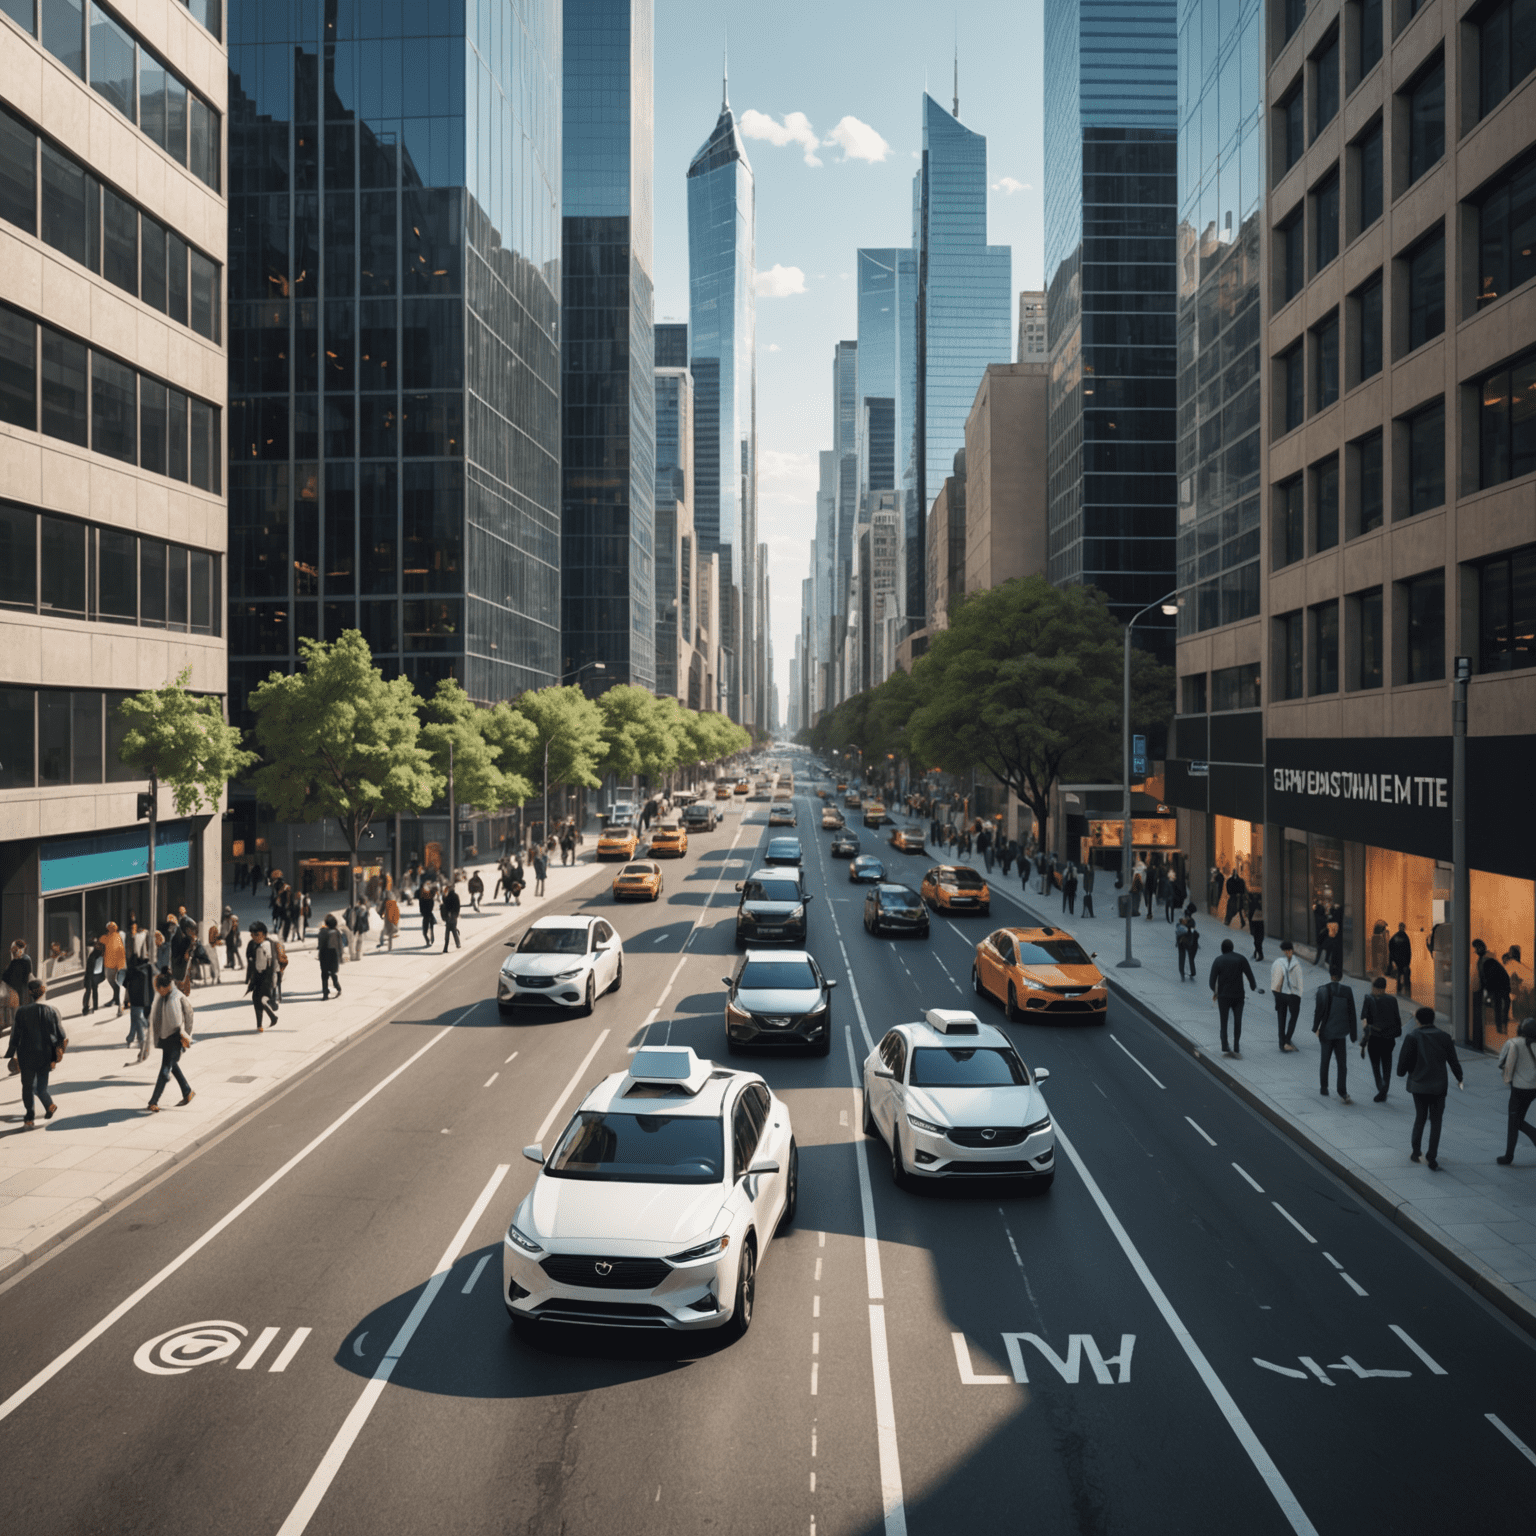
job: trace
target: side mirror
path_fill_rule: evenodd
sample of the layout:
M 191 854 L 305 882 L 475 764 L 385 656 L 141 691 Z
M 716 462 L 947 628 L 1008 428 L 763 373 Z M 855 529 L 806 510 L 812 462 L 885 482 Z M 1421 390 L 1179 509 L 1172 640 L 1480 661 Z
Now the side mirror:
M 815 899 L 814 894 L 807 893 L 802 896 L 802 904 L 807 904 Z
M 1097 952 L 1091 952 L 1090 959 L 1097 959 Z
M 1034 1079 L 1037 1084 L 1048 1079 L 1051 1074 L 1049 1069 L 1041 1067 L 1034 1069 Z
M 728 977 L 721 977 L 721 982 L 728 987 L 732 984 L 732 978 Z
M 756 1176 L 777 1174 L 780 1170 L 780 1165 L 777 1160 L 765 1159 L 752 1164 L 748 1171 L 748 1176 Z
M 737 892 L 741 892 L 743 889 L 743 883 L 737 882 L 734 887 Z
M 545 1160 L 541 1145 L 535 1144 L 523 1147 L 523 1155 L 526 1159 L 542 1166 Z
M 894 1072 L 890 1069 L 882 1066 L 874 1069 L 873 1076 L 880 1079 L 894 1080 L 895 1076 Z
M 828 990 L 835 989 L 839 984 L 837 980 L 833 979 L 826 979 L 824 983 Z

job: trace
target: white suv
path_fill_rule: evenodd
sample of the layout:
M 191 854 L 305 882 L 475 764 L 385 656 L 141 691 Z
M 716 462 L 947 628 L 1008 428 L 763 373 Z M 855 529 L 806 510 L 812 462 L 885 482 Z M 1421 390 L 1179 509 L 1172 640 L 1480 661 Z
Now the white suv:
M 623 978 L 623 943 L 608 923 L 600 918 L 576 916 L 550 916 L 537 919 L 509 948 L 514 951 L 503 961 L 497 987 L 497 1004 L 502 1013 L 510 1013 L 519 1005 L 544 1005 L 591 1014 L 597 996 L 620 989 Z

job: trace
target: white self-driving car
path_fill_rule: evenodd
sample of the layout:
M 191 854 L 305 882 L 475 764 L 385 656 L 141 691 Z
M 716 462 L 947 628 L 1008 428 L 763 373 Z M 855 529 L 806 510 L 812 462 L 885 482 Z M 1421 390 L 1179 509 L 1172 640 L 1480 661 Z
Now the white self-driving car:
M 591 1013 L 597 996 L 620 989 L 623 977 L 623 943 L 606 920 L 582 916 L 550 916 L 537 919 L 513 945 L 498 974 L 497 1005 L 504 1014 L 520 1006 L 540 1005 Z
M 1050 1075 L 1046 1069 L 1029 1070 L 1001 1029 L 981 1022 L 973 1012 L 930 1008 L 923 1021 L 895 1026 L 880 1040 L 863 1065 L 864 1133 L 888 1143 L 894 1183 L 905 1188 L 917 1181 L 962 1178 L 1011 1178 L 1043 1190 L 1051 1185 L 1055 1171 L 1053 1126 L 1039 1085 Z
M 628 1071 L 608 1076 L 588 1094 L 546 1158 L 540 1145 L 524 1148 L 524 1155 L 542 1165 L 533 1188 L 518 1208 L 504 1239 L 504 1300 L 515 1325 L 524 1336 L 563 1326 L 701 1330 L 726 1327 L 739 1337 L 751 1325 L 757 1267 L 776 1228 L 795 1217 L 799 1160 L 788 1108 L 755 1073 L 723 1069 L 684 1048 L 645 1047 L 635 1053 Z

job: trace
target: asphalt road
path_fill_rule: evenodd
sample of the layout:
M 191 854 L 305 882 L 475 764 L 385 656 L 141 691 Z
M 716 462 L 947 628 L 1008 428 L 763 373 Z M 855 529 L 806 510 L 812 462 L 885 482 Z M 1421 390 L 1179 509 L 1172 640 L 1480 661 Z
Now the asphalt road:
M 610 914 L 625 943 L 624 985 L 589 1018 L 500 1017 L 490 999 L 500 951 L 468 959 L 457 974 L 0 1292 L 0 1530 L 44 1533 L 749 1532 L 946 1532 L 1001 1520 L 1050 1532 L 1337 1532 L 1523 1528 L 1536 1494 L 1536 1347 L 1129 1011 L 1112 1007 L 1108 1028 L 1009 1027 L 1027 1059 L 1053 1072 L 1047 1092 L 1063 1143 L 1050 1193 L 903 1194 L 892 1186 L 884 1146 L 861 1137 L 855 1067 L 887 1025 L 939 1004 L 969 1005 L 970 951 L 986 922 L 935 920 L 931 940 L 871 939 L 861 930 L 861 903 L 802 789 L 797 801 L 812 891 L 812 947 L 838 988 L 832 1056 L 754 1061 L 792 1108 L 801 1155 L 800 1217 L 764 1253 L 753 1329 L 740 1343 L 610 1336 L 541 1350 L 511 1337 L 500 1294 L 502 1232 L 535 1173 L 519 1148 L 555 1136 L 579 1095 L 644 1037 L 723 1056 L 722 978 L 732 965 L 734 890 L 766 832 L 766 806 L 739 807 L 667 872 L 662 902 L 615 909 L 597 872 L 575 902 Z M 176 1339 L 200 1328 L 205 1361 L 177 1373 Z M 890 856 L 915 884 L 924 859 Z

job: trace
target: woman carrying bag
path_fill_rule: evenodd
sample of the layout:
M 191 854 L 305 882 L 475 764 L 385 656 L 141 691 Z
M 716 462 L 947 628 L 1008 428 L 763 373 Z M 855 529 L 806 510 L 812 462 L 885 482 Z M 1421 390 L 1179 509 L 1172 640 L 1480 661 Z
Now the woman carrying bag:
M 1536 1144 L 1536 1131 L 1525 1119 L 1526 1112 L 1536 1100 L 1536 1018 L 1526 1018 L 1519 1027 L 1517 1036 L 1505 1042 L 1498 1059 L 1503 1081 L 1510 1086 L 1506 1153 L 1495 1160 L 1501 1165 L 1512 1165 L 1518 1135 L 1522 1132 Z
M 149 1035 L 161 1051 L 162 1065 L 147 1108 L 149 1112 L 159 1112 L 159 1099 L 170 1077 L 174 1076 L 183 1093 L 180 1105 L 187 1106 L 195 1095 L 179 1066 L 180 1056 L 192 1044 L 193 1006 L 189 998 L 174 985 L 170 972 L 162 971 L 155 978 L 155 999 L 150 1010 Z
M 9 1071 L 20 1074 L 25 1117 L 24 1128 L 29 1130 L 35 1127 L 35 1101 L 40 1099 L 45 1109 L 45 1119 L 52 1119 L 58 1107 L 48 1092 L 49 1074 L 62 1060 L 68 1041 L 57 1010 L 45 1002 L 47 986 L 43 978 L 34 978 L 28 983 L 29 1003 L 17 1010 L 8 1047 Z

